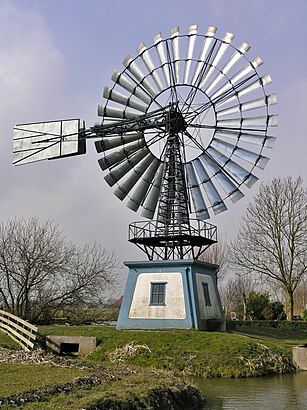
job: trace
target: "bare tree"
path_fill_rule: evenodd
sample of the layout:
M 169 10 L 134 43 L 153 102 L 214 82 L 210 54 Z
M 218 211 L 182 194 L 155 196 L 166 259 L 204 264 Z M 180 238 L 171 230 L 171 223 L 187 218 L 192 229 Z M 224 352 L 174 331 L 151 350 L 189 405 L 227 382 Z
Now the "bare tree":
M 217 243 L 213 244 L 201 255 L 200 260 L 210 263 L 215 264 L 219 266 L 215 273 L 218 281 L 221 282 L 225 277 L 227 273 L 228 246 L 226 237 L 224 234 Z
M 287 295 L 288 315 L 289 320 L 293 318 L 294 293 L 298 285 L 306 274 L 306 252 L 307 234 L 306 211 L 306 191 L 303 187 L 303 181 L 300 176 L 295 180 L 290 178 L 276 178 L 271 182 L 262 184 L 253 202 L 249 204 L 236 240 L 232 241 L 231 256 L 231 262 L 240 272 L 247 273 L 253 272 L 278 284 Z
M 249 294 L 257 288 L 255 280 L 248 275 L 244 275 L 237 273 L 227 281 L 227 283 L 222 286 L 220 290 L 221 298 L 226 310 L 226 315 L 229 315 L 229 311 L 235 311 L 243 320 L 247 320 L 247 301 Z
M 0 300 L 4 308 L 21 317 L 35 321 L 47 315 L 52 315 L 60 308 L 79 303 L 83 303 L 100 298 L 110 290 L 116 279 L 115 269 L 117 264 L 113 255 L 96 244 L 79 248 L 67 241 L 59 227 L 49 221 L 42 223 L 35 217 L 27 221 L 21 220 L 14 220 L 0 224 Z
M 88 244 L 81 248 L 75 247 L 70 259 L 64 271 L 60 272 L 54 272 L 42 286 L 36 290 L 36 296 L 34 300 L 35 309 L 32 310 L 37 318 L 47 313 L 52 317 L 59 309 L 68 309 L 88 305 L 99 304 L 103 305 L 109 297 L 117 282 L 117 277 L 116 273 L 117 263 L 113 254 L 95 243 L 91 245 Z
M 296 312 L 293 312 L 297 315 L 302 316 L 304 310 L 307 309 L 307 275 L 305 275 L 304 279 L 301 281 L 297 288 L 295 292 L 294 298 L 295 302 Z

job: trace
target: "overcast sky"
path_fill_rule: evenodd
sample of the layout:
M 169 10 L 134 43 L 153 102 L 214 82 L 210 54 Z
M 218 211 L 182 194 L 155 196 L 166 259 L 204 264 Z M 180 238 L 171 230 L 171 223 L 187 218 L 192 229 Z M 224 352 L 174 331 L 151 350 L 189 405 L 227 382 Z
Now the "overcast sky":
M 14 124 L 71 118 L 82 118 L 88 127 L 101 120 L 97 116 L 97 105 L 101 102 L 104 85 L 111 85 L 111 76 L 115 68 L 122 69 L 122 62 L 127 54 L 136 55 L 136 48 L 142 40 L 150 46 L 154 35 L 160 32 L 167 38 L 171 29 L 179 25 L 182 33 L 187 33 L 190 24 L 198 24 L 200 32 L 204 34 L 208 26 L 218 27 L 217 37 L 222 38 L 227 30 L 235 34 L 234 45 L 238 46 L 244 41 L 251 45 L 250 59 L 259 55 L 264 62 L 260 74 L 270 73 L 273 79 L 270 89 L 278 94 L 278 104 L 274 109 L 279 115 L 279 126 L 269 132 L 278 137 L 274 149 L 265 152 L 271 159 L 264 171 L 259 174 L 261 182 L 280 176 L 303 176 L 306 183 L 307 54 L 307 0 L 189 0 L 140 0 L 120 1 L 84 0 L 0 0 L 0 219 L 4 222 L 11 218 L 38 216 L 42 220 L 50 219 L 61 226 L 70 240 L 80 244 L 96 241 L 114 252 L 119 261 L 146 259 L 144 254 L 127 241 L 128 223 L 143 219 L 130 210 L 113 195 L 97 163 L 100 156 L 96 153 L 93 142 L 88 140 L 87 155 L 56 161 L 46 161 L 18 167 L 12 167 L 12 137 Z M 235 234 L 247 204 L 257 192 L 259 181 L 243 199 L 210 221 L 230 237 Z M 126 274 L 122 269 L 123 283 Z

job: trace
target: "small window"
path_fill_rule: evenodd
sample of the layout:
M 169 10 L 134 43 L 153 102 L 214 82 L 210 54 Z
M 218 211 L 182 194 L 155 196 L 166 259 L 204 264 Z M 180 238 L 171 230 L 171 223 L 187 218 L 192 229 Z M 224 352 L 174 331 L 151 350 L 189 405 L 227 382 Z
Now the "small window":
M 166 284 L 166 282 L 161 282 L 157 283 L 151 283 L 151 291 L 150 304 L 153 305 L 165 305 Z
M 211 301 L 209 291 L 209 287 L 208 283 L 202 283 L 204 296 L 205 302 L 205 306 L 211 306 Z

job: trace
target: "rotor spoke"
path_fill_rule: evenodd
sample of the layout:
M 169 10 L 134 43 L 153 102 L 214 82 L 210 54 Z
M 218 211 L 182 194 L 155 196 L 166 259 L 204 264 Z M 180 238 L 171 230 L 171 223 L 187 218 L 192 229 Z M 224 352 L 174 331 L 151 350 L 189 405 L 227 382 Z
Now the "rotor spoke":
M 168 42 L 166 42 L 167 60 L 168 61 L 169 75 L 171 83 L 171 89 L 170 87 L 171 93 L 171 103 L 174 104 L 178 103 L 179 99 L 176 84 L 176 74 L 172 63 L 172 59 L 169 47 Z
M 231 132 L 249 133 L 250 132 L 256 133 L 257 132 L 262 133 L 266 132 L 266 130 L 262 128 L 257 129 L 257 128 L 234 127 L 228 126 L 230 127 L 223 127 L 214 125 L 198 124 L 189 124 L 189 127 L 199 129 L 209 129 L 216 130 L 216 132 L 224 133 Z

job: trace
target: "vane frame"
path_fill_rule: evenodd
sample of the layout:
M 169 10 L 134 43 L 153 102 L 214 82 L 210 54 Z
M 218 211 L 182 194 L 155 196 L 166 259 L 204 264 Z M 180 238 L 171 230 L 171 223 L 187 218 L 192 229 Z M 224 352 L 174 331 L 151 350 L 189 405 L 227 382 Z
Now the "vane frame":
M 14 127 L 13 150 L 13 165 L 21 165 L 37 161 L 48 159 L 56 159 L 78 155 L 82 155 L 86 153 L 85 129 L 85 122 L 79 119 L 64 119 L 62 120 L 19 124 Z

